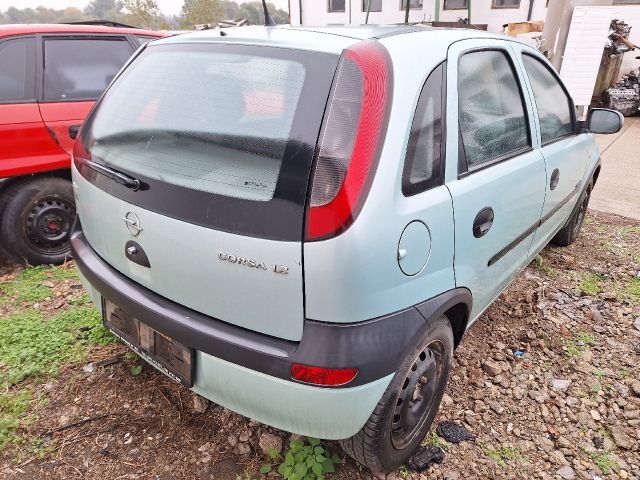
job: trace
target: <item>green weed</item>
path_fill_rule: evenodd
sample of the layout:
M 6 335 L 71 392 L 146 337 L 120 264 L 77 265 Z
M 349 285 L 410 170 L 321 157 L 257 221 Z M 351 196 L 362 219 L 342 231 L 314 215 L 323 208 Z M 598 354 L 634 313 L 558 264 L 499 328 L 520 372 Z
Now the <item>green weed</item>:
M 85 344 L 105 344 L 115 341 L 114 337 L 104 329 L 100 315 L 95 309 L 88 307 L 79 307 L 74 309 L 66 310 L 48 319 L 39 312 L 31 310 L 18 313 L 0 320 L 0 364 L 4 367 L 0 373 L 0 388 L 6 388 L 30 377 L 38 378 L 57 375 L 60 364 L 66 361 L 81 360 Z
M 336 454 L 332 454 L 325 448 L 321 444 L 320 440 L 313 438 L 308 438 L 308 444 L 299 439 L 291 442 L 283 458 L 274 450 L 269 450 L 269 456 L 274 463 L 278 460 L 282 460 L 276 471 L 286 480 L 323 480 L 325 474 L 335 472 L 335 465 L 342 463 L 342 459 Z M 270 463 L 261 465 L 260 474 L 268 474 L 273 468 L 273 463 Z
M 14 392 L 3 392 L 0 396 L 0 451 L 8 444 L 16 440 L 15 431 L 20 427 L 20 419 L 28 409 L 31 398 L 31 391 L 25 388 Z
M 421 443 L 422 446 L 426 446 L 430 445 L 438 447 L 445 451 L 449 451 L 450 447 L 449 443 L 443 440 L 434 432 L 430 432 L 423 440 Z
M 636 305 L 640 304 L 640 277 L 634 277 L 628 285 L 624 288 L 623 293 L 624 297 L 632 304 Z
M 55 282 L 70 279 L 78 279 L 75 270 L 71 268 L 49 267 L 41 266 L 27 268 L 20 272 L 14 280 L 3 283 L 0 287 L 2 294 L 0 297 L 0 304 L 12 303 L 17 306 L 27 303 L 31 304 L 41 302 L 52 295 L 52 289 L 42 284 L 48 281 Z
M 499 448 L 495 448 L 485 445 L 480 446 L 487 457 L 492 459 L 502 467 L 506 466 L 506 463 L 523 461 L 528 459 L 521 451 L 519 447 L 503 446 Z
M 547 274 L 551 276 L 558 276 L 559 274 L 558 270 L 550 266 L 546 265 L 544 259 L 541 255 L 537 255 L 533 260 L 530 265 L 536 270 L 543 273 Z
M 408 477 L 409 473 L 408 468 L 405 466 L 407 465 L 403 465 L 399 468 L 398 472 L 398 476 L 403 479 L 405 479 Z
M 593 274 L 585 274 L 580 277 L 578 288 L 581 292 L 594 296 L 599 294 L 601 290 L 599 286 L 598 282 L 602 280 L 602 276 Z
M 623 238 L 627 238 L 628 236 L 640 234 L 640 226 L 628 226 L 630 227 L 625 227 L 620 230 L 620 232 Z
M 587 346 L 595 346 L 598 344 L 598 340 L 596 336 L 588 334 L 588 333 L 583 331 L 579 331 L 576 335 L 577 341 Z
M 604 475 L 608 475 L 611 471 L 613 467 L 617 466 L 616 462 L 609 457 L 609 453 L 605 451 L 606 452 L 594 452 L 591 454 L 591 458 Z

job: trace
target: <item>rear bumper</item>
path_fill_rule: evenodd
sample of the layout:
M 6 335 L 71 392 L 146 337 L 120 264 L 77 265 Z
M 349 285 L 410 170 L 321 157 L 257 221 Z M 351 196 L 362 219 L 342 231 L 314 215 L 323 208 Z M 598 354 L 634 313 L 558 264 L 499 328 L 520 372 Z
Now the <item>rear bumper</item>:
M 121 274 L 99 257 L 86 240 L 78 221 L 71 238 L 72 253 L 84 284 L 97 306 L 101 308 L 103 299 L 107 299 L 156 330 L 196 350 L 194 390 L 212 401 L 244 415 L 272 426 L 304 435 L 329 439 L 347 438 L 360 430 L 384 393 L 403 357 L 405 349 L 426 324 L 425 318 L 440 315 L 460 294 L 454 290 L 438 298 L 393 314 L 368 321 L 351 324 L 333 324 L 305 319 L 302 341 L 294 342 L 275 338 L 232 325 L 187 308 L 158 295 Z M 290 372 L 292 363 L 330 368 L 359 368 L 356 378 L 344 387 L 328 388 L 307 385 L 293 381 Z

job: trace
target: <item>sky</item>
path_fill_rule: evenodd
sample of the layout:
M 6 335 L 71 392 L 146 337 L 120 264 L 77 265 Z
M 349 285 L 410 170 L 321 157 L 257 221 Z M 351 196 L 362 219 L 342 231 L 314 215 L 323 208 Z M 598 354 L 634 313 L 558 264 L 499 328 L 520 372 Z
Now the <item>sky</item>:
M 0 0 L 0 11 L 6 11 L 8 7 L 13 6 L 17 8 L 25 8 L 29 7 L 33 8 L 42 5 L 48 8 L 61 9 L 65 8 L 69 6 L 74 6 L 83 9 L 90 0 Z M 165 14 L 172 15 L 179 14 L 184 0 L 156 0 L 160 8 Z M 288 11 L 288 0 L 268 0 L 279 8 Z M 239 3 L 243 3 L 249 0 L 235 0 Z

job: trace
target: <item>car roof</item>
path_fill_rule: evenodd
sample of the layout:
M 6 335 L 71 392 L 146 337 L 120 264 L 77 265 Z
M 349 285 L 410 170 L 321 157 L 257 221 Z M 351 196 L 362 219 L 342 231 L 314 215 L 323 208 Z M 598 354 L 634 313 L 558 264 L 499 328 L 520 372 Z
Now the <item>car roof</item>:
M 128 34 L 152 36 L 160 38 L 166 36 L 168 33 L 125 27 L 114 27 L 98 25 L 57 24 L 10 24 L 6 25 L 0 25 L 0 37 L 15 35 L 57 33 L 76 33 L 99 34 Z
M 368 39 L 382 39 L 398 35 L 431 35 L 438 36 L 440 40 L 446 40 L 452 42 L 466 38 L 510 38 L 503 35 L 497 35 L 478 30 L 458 28 L 436 28 L 420 25 L 406 25 L 374 25 L 323 27 L 307 27 L 277 26 L 273 27 L 259 26 L 236 27 L 222 30 L 218 29 L 207 30 L 185 34 L 152 42 L 152 44 L 197 43 L 205 43 L 212 42 L 272 46 L 332 53 L 340 53 L 343 49 L 356 42 Z

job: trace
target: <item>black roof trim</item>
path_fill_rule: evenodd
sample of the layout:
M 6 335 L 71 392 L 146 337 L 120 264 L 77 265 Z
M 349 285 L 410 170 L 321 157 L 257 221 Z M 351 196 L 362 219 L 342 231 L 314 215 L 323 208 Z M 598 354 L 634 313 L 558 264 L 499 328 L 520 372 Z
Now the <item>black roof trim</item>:
M 136 28 L 136 27 L 129 25 L 117 22 L 106 20 L 86 20 L 88 21 L 68 22 L 62 22 L 62 24 L 75 25 L 86 25 L 103 26 L 125 28 Z

